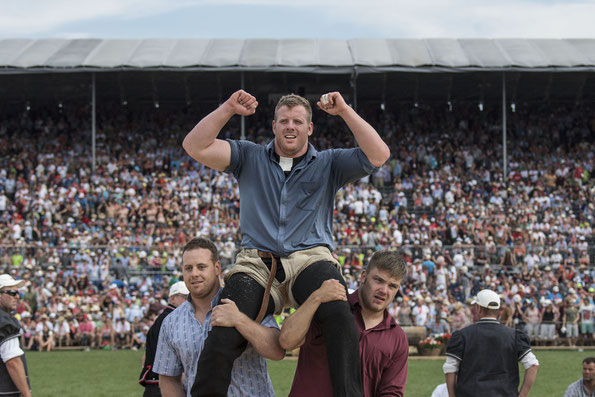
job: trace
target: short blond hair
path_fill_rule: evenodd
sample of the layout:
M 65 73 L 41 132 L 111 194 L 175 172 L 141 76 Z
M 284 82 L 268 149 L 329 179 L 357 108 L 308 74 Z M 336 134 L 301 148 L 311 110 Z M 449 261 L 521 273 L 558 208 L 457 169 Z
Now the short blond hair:
M 277 120 L 277 114 L 279 109 L 283 106 L 290 108 L 290 109 L 297 106 L 303 106 L 307 112 L 308 116 L 308 122 L 311 122 L 312 118 L 312 109 L 309 101 L 305 98 L 295 94 L 290 94 L 281 97 L 278 102 L 275 108 L 274 119 Z

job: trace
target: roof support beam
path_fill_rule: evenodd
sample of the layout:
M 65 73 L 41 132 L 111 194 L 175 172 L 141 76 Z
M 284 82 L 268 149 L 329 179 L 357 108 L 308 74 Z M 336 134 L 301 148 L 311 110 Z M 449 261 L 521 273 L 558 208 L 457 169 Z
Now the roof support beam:
M 507 183 L 507 109 L 506 86 L 506 75 L 503 71 L 502 76 L 502 128 L 503 150 L 503 177 L 504 183 Z
M 575 99 L 575 101 L 577 104 L 581 102 L 583 97 L 584 89 L 586 82 L 587 78 L 587 74 L 586 73 L 582 73 L 580 74 L 579 75 L 579 84 L 577 89 L 577 93 Z
M 94 175 L 96 168 L 96 77 L 95 73 L 92 73 L 91 96 L 91 116 L 92 138 L 92 171 Z

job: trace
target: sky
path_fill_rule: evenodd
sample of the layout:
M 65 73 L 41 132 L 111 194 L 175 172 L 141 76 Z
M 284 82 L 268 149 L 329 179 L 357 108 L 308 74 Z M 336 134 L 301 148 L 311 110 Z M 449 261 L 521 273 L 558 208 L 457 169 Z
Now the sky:
M 319 38 L 323 39 L 386 38 L 595 38 L 595 0 L 371 0 L 300 0 L 296 1 L 256 0 L 0 0 L 0 38 L 238 38 Z

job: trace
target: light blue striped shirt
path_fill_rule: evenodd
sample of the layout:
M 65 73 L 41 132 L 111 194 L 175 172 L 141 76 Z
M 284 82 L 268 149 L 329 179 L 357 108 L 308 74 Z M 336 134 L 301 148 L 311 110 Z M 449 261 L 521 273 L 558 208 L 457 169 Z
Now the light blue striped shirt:
M 156 373 L 168 376 L 177 376 L 184 373 L 184 386 L 187 397 L 191 396 L 190 392 L 195 378 L 199 357 L 211 327 L 211 310 L 207 314 L 203 325 L 196 319 L 194 306 L 187 300 L 166 317 L 161 326 L 153 370 Z M 266 359 L 258 354 L 249 343 L 246 350 L 235 360 L 232 371 L 231 381 L 228 391 L 228 397 L 260 397 L 275 396 L 273 387 L 267 369 Z M 279 328 L 273 316 L 267 315 L 261 323 L 264 327 Z M 219 297 L 220 290 L 211 303 L 211 307 L 215 306 Z

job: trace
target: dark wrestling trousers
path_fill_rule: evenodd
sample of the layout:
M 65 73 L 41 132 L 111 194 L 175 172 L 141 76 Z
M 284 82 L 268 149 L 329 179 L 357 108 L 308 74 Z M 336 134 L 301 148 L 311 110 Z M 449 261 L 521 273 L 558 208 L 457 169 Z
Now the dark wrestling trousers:
M 361 366 L 358 331 L 347 301 L 336 301 L 321 304 L 315 315 L 325 340 L 329 362 L 329 369 L 335 397 L 362 397 Z M 221 327 L 212 327 L 199 359 L 195 381 L 191 391 L 192 397 L 225 397 L 229 387 L 234 360 L 241 355 L 247 346 L 247 342 L 235 328 Z M 227 298 L 234 301 L 240 310 L 254 320 L 260 309 L 265 289 L 246 274 L 238 273 L 228 279 L 219 299 Z M 326 261 L 320 261 L 312 264 L 300 273 L 294 284 L 292 291 L 295 299 L 300 305 L 327 279 L 338 279 L 345 287 L 345 282 L 339 271 L 333 263 Z M 283 269 L 280 265 L 275 276 L 280 283 L 286 278 Z M 274 313 L 274 300 L 271 297 L 266 314 Z M 270 269 L 271 263 L 270 259 L 262 259 Z

